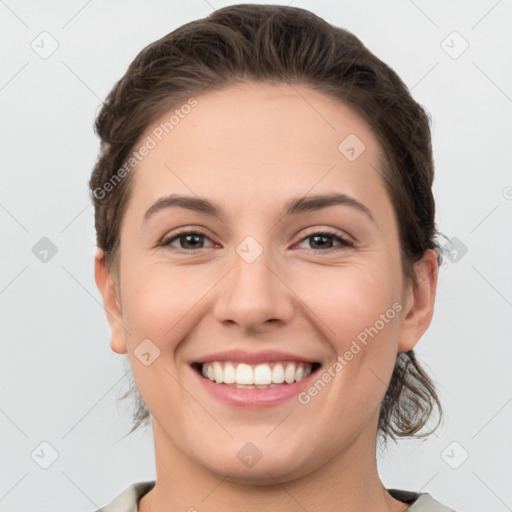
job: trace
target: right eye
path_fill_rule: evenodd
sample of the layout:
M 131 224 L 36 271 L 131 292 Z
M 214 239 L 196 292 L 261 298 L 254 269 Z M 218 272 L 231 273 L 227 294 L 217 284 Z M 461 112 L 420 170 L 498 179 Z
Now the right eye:
M 166 247 L 173 247 L 182 251 L 189 252 L 194 250 L 206 248 L 205 243 L 205 239 L 211 242 L 210 248 L 214 244 L 204 233 L 197 231 L 182 231 L 168 238 L 164 239 L 160 245 Z M 177 242 L 178 246 L 175 245 Z

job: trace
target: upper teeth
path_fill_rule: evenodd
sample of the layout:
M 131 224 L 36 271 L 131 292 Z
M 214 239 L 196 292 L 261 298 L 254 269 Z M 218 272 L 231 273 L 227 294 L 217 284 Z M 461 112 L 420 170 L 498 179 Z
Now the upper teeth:
M 280 384 L 284 382 L 289 384 L 300 381 L 311 373 L 312 364 L 308 363 L 296 363 L 292 362 L 278 363 L 266 363 L 255 365 L 251 365 L 244 363 L 222 362 L 215 361 L 202 364 L 202 375 L 212 381 L 219 383 L 249 385 L 257 385 Z

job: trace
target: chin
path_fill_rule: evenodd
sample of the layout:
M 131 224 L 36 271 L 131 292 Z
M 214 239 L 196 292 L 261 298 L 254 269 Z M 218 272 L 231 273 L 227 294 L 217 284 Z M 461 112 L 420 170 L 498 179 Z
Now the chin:
M 296 454 L 301 453 L 300 449 L 287 446 L 287 453 L 275 453 L 274 447 L 267 447 L 257 452 L 254 445 L 247 443 L 234 452 L 234 457 L 230 456 L 225 452 L 218 454 L 216 459 L 202 462 L 205 467 L 221 479 L 242 484 L 263 486 L 271 484 L 275 485 L 276 481 L 287 482 L 306 475 L 315 470 L 314 461 L 308 460 L 306 453 L 299 458 Z
M 300 473 L 298 467 L 292 467 L 286 464 L 258 464 L 251 468 L 244 468 L 236 467 L 226 468 L 226 471 L 216 472 L 217 476 L 222 479 L 239 484 L 259 486 L 276 485 L 276 480 L 282 483 L 289 482 L 310 472 L 303 467 Z

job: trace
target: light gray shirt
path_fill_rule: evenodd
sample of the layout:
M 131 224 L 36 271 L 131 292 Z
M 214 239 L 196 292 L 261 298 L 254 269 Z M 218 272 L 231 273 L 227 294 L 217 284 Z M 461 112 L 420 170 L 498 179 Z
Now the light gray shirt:
M 141 482 L 135 483 L 130 486 L 106 506 L 95 512 L 138 512 L 138 504 L 140 499 L 154 487 L 155 481 Z M 406 512 L 455 512 L 454 510 L 441 504 L 430 496 L 428 493 L 416 493 L 402 490 L 388 489 L 388 493 L 393 497 L 410 505 Z

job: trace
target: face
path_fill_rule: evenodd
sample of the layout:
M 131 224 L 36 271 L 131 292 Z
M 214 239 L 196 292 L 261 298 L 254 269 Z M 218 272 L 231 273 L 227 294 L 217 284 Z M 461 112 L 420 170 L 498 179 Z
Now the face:
M 177 454 L 203 470 L 241 481 L 268 482 L 269 474 L 283 481 L 309 473 L 340 459 L 374 451 L 379 406 L 385 394 L 398 351 L 412 349 L 430 321 L 434 281 L 427 279 L 431 291 L 422 294 L 403 278 L 399 249 L 398 226 L 380 172 L 380 145 L 366 124 L 349 107 L 304 86 L 244 84 L 196 97 L 197 103 L 166 135 L 160 127 L 173 113 L 166 113 L 141 137 L 141 144 L 150 136 L 157 142 L 134 170 L 132 192 L 121 224 L 118 269 L 119 284 L 115 289 L 100 258 L 97 262 L 97 280 L 111 319 L 113 351 L 128 354 L 138 388 L 153 418 L 155 441 L 161 448 Z

